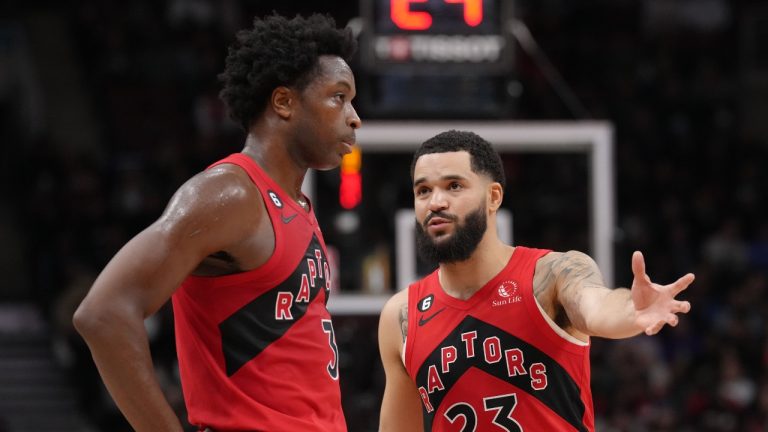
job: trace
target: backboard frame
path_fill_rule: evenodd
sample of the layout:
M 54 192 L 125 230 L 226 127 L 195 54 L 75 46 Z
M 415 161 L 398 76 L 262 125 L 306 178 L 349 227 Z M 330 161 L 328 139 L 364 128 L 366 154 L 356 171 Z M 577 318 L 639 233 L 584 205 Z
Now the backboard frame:
M 367 121 L 357 133 L 357 142 L 364 154 L 395 152 L 412 152 L 425 140 L 441 132 L 452 129 L 473 131 L 493 144 L 500 153 L 508 152 L 567 153 L 587 153 L 589 168 L 589 193 L 590 249 L 588 253 L 594 258 L 601 270 L 607 286 L 614 286 L 614 232 L 616 215 L 613 128 L 612 123 L 605 121 L 551 121 L 533 122 L 497 121 Z M 328 306 L 332 313 L 349 315 L 378 313 L 388 297 L 365 295 L 337 294 L 329 300 Z M 412 252 L 397 250 L 397 256 L 414 256 Z M 396 290 L 403 289 L 405 282 L 398 277 Z M 408 242 L 401 241 L 397 247 L 407 247 Z

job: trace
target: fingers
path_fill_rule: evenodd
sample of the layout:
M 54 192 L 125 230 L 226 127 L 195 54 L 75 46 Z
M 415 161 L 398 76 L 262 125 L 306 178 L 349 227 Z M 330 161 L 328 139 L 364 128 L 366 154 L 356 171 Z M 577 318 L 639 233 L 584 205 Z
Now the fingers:
M 656 334 L 666 325 L 673 327 L 677 326 L 679 322 L 679 317 L 675 313 L 671 313 L 666 316 L 664 320 L 656 322 L 654 325 L 650 326 L 645 329 L 645 333 L 650 336 Z M 680 312 L 687 313 L 690 309 L 690 304 L 687 302 L 676 302 L 680 305 L 675 305 L 680 308 Z
M 687 313 L 690 311 L 691 307 L 690 302 L 686 301 L 675 301 L 672 306 L 671 311 L 673 313 Z
M 687 288 L 695 279 L 694 274 L 688 273 L 682 277 L 677 280 L 672 287 L 672 293 L 673 297 L 675 296 Z
M 660 331 L 663 327 L 666 322 L 664 321 L 660 321 L 655 324 L 647 328 L 646 327 L 645 333 L 650 336 L 654 335 Z
M 633 283 L 633 287 L 637 285 L 638 283 L 643 284 L 649 284 L 652 282 L 646 272 L 646 268 L 643 254 L 639 251 L 635 251 L 632 256 L 632 269 L 634 278 Z
M 678 325 L 679 319 L 676 315 L 672 314 L 667 318 L 666 323 L 672 327 L 674 327 Z
M 673 313 L 664 320 L 656 323 L 650 327 L 646 328 L 645 333 L 650 336 L 656 334 L 663 328 L 665 324 L 675 327 L 679 323 L 678 319 Z
M 643 278 L 645 275 L 645 264 L 643 254 L 639 251 L 635 251 L 632 256 L 631 264 L 633 273 L 636 278 Z

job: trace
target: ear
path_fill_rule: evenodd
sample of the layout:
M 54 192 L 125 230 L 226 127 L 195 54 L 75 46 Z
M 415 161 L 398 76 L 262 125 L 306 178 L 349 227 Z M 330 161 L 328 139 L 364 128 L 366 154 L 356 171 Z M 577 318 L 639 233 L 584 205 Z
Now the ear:
M 488 194 L 489 208 L 492 212 L 496 212 L 500 207 L 502 203 L 503 199 L 503 189 L 500 183 L 496 182 L 491 182 L 488 187 Z
M 296 96 L 293 90 L 285 86 L 281 86 L 274 89 L 271 95 L 270 104 L 272 108 L 277 114 L 277 115 L 283 119 L 289 119 L 291 116 L 296 104 Z

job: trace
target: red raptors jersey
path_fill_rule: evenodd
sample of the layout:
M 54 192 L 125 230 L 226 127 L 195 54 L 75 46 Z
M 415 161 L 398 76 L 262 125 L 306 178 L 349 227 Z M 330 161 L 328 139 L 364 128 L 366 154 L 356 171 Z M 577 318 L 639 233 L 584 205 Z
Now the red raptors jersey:
M 188 277 L 173 296 L 177 348 L 182 386 L 191 424 L 219 431 L 326 431 L 331 432 L 346 431 L 338 380 L 338 352 L 330 316 L 326 306 L 331 284 L 330 270 L 325 245 L 313 211 L 308 213 L 285 194 L 252 159 L 242 154 L 234 154 L 218 162 L 238 165 L 247 172 L 260 191 L 274 229 L 275 249 L 268 261 L 257 269 L 219 277 Z
M 557 333 L 539 308 L 533 294 L 532 282 L 536 261 L 550 251 L 516 247 L 510 260 L 504 269 L 468 300 L 456 299 L 445 294 L 439 283 L 437 271 L 408 287 L 408 330 L 404 355 L 405 368 L 415 382 L 422 399 L 424 431 L 475 431 L 479 432 L 526 431 L 594 431 L 594 419 L 590 383 L 589 346 L 569 341 Z

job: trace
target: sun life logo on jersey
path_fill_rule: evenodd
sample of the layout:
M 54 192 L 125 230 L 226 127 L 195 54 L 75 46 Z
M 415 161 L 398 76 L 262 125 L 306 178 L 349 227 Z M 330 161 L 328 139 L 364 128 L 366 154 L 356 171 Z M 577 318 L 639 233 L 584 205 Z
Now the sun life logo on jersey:
M 503 282 L 499 285 L 497 291 L 499 297 L 492 300 L 492 306 L 499 306 L 522 302 L 522 297 L 519 293 L 519 287 L 517 282 L 512 280 L 508 280 Z

